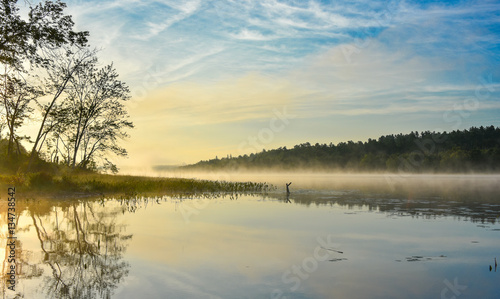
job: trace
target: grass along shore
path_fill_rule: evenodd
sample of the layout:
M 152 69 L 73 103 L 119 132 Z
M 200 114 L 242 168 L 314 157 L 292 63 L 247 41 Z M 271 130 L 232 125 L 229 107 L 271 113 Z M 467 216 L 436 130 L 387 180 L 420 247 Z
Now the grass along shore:
M 76 196 L 93 196 L 97 195 L 108 196 L 166 195 L 213 193 L 261 193 L 273 190 L 274 186 L 265 183 L 217 181 L 177 178 L 169 178 L 149 177 L 92 173 L 71 173 L 60 175 L 54 175 L 43 172 L 5 175 L 0 174 L 0 187 L 7 193 L 7 187 L 15 187 L 17 197 L 26 198 L 41 196 L 69 197 Z

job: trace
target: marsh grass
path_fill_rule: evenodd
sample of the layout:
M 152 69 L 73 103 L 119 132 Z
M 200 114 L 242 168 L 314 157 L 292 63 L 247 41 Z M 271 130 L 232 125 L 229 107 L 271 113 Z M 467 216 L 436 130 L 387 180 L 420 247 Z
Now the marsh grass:
M 118 195 L 128 196 L 147 195 L 168 195 L 214 193 L 259 193 L 271 191 L 276 187 L 265 183 L 216 181 L 179 178 L 165 178 L 132 176 L 112 175 L 93 173 L 67 173 L 60 175 L 55 175 L 44 172 L 7 175 L 0 175 L 0 185 L 4 190 L 9 186 L 15 186 L 18 194 L 22 196 L 29 197 L 35 195 L 71 196 Z

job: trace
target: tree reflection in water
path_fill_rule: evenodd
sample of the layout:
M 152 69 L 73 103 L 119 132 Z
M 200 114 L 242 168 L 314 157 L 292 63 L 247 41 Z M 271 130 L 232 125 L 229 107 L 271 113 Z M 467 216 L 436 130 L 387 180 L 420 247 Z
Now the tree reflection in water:
M 121 212 L 122 208 L 94 210 L 91 202 L 72 203 L 61 213 L 56 211 L 48 224 L 44 224 L 41 218 L 36 216 L 32 212 L 32 219 L 44 255 L 44 262 L 52 269 L 52 276 L 45 276 L 43 290 L 54 298 L 110 298 L 113 290 L 117 287 L 119 283 L 128 273 L 129 264 L 122 260 L 122 254 L 126 248 L 126 240 L 133 236 L 123 234 L 125 226 L 115 223 L 116 216 Z M 50 233 L 47 233 L 46 226 L 50 226 Z
M 24 280 L 42 276 L 42 281 L 38 296 L 45 298 L 111 298 L 113 292 L 119 284 L 129 273 L 129 264 L 123 260 L 123 255 L 128 245 L 127 241 L 133 236 L 125 234 L 126 225 L 117 223 L 117 216 L 123 212 L 123 208 L 117 205 L 104 205 L 104 201 L 100 204 L 94 201 L 68 201 L 54 205 L 50 201 L 42 200 L 29 203 L 24 214 L 31 219 L 30 223 L 39 242 L 41 255 L 26 251 L 16 254 L 29 267 L 24 267 L 18 277 Z
M 16 245 L 17 278 L 26 285 L 30 292 L 36 289 L 37 293 L 26 294 L 18 293 L 18 297 L 33 298 L 111 298 L 114 292 L 128 274 L 130 266 L 123 257 L 131 236 L 126 234 L 126 226 L 119 221 L 122 214 L 132 214 L 153 206 L 168 203 L 175 213 L 180 213 L 187 208 L 203 209 L 209 202 L 215 203 L 219 200 L 239 200 L 239 193 L 202 193 L 151 197 L 135 197 L 101 200 L 73 200 L 57 201 L 53 200 L 19 201 L 17 207 L 19 222 L 16 231 L 19 235 Z M 391 193 L 384 190 L 373 191 L 348 189 L 332 190 L 307 190 L 295 189 L 291 194 L 280 192 L 254 195 L 260 201 L 281 201 L 289 204 L 310 206 L 311 205 L 339 206 L 347 209 L 345 213 L 354 214 L 360 211 L 370 211 L 383 213 L 392 218 L 407 217 L 452 217 L 458 220 L 495 224 L 499 222 L 500 206 L 496 189 L 486 188 L 482 191 L 473 188 L 467 193 L 460 189 L 449 188 L 439 192 L 425 188 L 414 188 L 409 190 L 403 189 Z M 7 225 L 5 202 L 0 201 L 0 232 L 5 236 L 4 229 Z M 2 270 L 2 283 L 5 283 L 6 271 L 5 260 Z M 252 194 L 244 193 L 243 200 L 248 200 Z M 490 229 L 489 224 L 480 226 Z M 7 249 L 2 242 L 3 250 Z

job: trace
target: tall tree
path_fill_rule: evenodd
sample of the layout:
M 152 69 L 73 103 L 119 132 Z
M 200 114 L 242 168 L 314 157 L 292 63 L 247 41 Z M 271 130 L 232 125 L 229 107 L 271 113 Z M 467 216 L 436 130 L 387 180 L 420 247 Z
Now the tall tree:
M 28 172 L 44 146 L 48 147 L 50 160 L 56 160 L 61 155 L 66 162 L 73 167 L 94 168 L 99 162 L 110 169 L 117 170 L 115 166 L 106 159 L 106 154 L 126 155 L 126 150 L 117 144 L 120 139 L 127 137 L 125 129 L 134 127 L 130 121 L 123 102 L 129 99 L 129 89 L 119 78 L 112 64 L 99 69 L 95 52 L 87 48 L 88 32 L 77 32 L 73 30 L 74 25 L 71 16 L 63 14 L 66 4 L 60 1 L 43 1 L 34 6 L 30 6 L 27 18 L 21 18 L 17 0 L 0 0 L 0 66 L 3 72 L 0 94 L 1 100 L 0 115 L 4 121 L 0 127 L 6 127 L 9 135 L 8 153 L 12 153 L 14 143 L 20 139 L 15 130 L 22 125 L 32 111 L 32 102 L 37 103 L 41 111 L 41 120 L 39 129 L 33 140 Z M 36 80 L 29 74 L 37 74 L 37 84 L 32 83 Z M 42 103 L 40 95 L 44 95 Z
M 88 68 L 92 68 L 97 61 L 95 54 L 97 52 L 84 48 L 66 49 L 46 49 L 43 51 L 45 60 L 52 62 L 46 65 L 45 70 L 47 76 L 45 86 L 47 89 L 47 93 L 51 95 L 50 101 L 44 105 L 40 105 L 42 112 L 42 118 L 39 129 L 32 148 L 28 169 L 30 169 L 35 157 L 37 157 L 43 145 L 45 139 L 59 123 L 68 123 L 61 117 L 55 118 L 54 115 L 60 115 L 59 111 L 53 111 L 57 106 L 57 102 L 63 94 L 69 92 L 67 89 L 70 82 L 77 73 L 82 72 Z M 48 125 L 47 121 L 50 116 L 52 120 Z
M 43 93 L 30 83 L 30 71 L 36 68 L 43 69 L 51 66 L 54 62 L 53 58 L 43 55 L 44 49 L 56 49 L 65 45 L 86 46 L 88 32 L 77 32 L 72 29 L 74 25 L 71 16 L 64 14 L 65 3 L 58 1 L 44 1 L 34 6 L 30 6 L 27 18 L 21 18 L 17 0 L 1 0 L 0 5 L 0 66 L 3 72 L 1 75 L 2 83 L 0 95 L 4 113 L 9 133 L 9 141 L 8 152 L 12 155 L 12 148 L 16 138 L 16 130 L 25 120 L 28 116 L 31 108 L 30 103 Z
M 134 126 L 128 119 L 128 114 L 123 103 L 129 99 L 129 89 L 123 82 L 118 79 L 118 75 L 112 64 L 101 68 L 97 68 L 97 61 L 85 65 L 72 75 L 70 82 L 71 86 L 68 90 L 68 95 L 57 110 L 50 115 L 50 122 L 58 124 L 53 136 L 59 142 L 67 149 L 65 160 L 71 167 L 96 168 L 98 158 L 104 162 L 100 164 L 112 170 L 117 168 L 105 158 L 108 153 L 123 156 L 127 154 L 126 150 L 118 145 L 118 141 L 128 136 L 125 130 Z

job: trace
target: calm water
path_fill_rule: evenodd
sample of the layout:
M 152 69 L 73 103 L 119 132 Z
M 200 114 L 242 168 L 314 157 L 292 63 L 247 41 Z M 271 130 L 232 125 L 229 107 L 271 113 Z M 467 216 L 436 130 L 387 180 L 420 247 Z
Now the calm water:
M 337 176 L 310 176 L 285 178 L 292 180 L 291 193 L 287 198 L 284 188 L 285 176 L 252 177 L 257 181 L 265 179 L 279 185 L 275 193 L 264 195 L 221 195 L 190 198 L 173 198 L 169 197 L 90 200 L 40 200 L 18 201 L 16 209 L 20 212 L 16 231 L 17 283 L 15 292 L 6 289 L 7 261 L 3 263 L 2 293 L 4 298 L 14 298 L 16 293 L 23 298 L 388 298 L 500 298 L 500 269 L 496 270 L 494 258 L 500 259 L 500 219 L 499 176 L 465 177 L 409 177 L 404 180 L 365 176 L 355 176 L 343 181 Z M 2 196 L 0 256 L 8 258 L 6 204 Z

